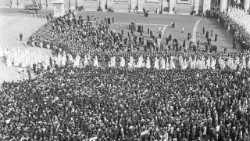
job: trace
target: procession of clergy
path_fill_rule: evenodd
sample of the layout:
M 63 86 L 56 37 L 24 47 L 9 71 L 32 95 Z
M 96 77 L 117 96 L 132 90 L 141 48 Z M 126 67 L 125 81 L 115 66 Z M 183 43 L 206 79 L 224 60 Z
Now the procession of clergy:
M 232 70 L 241 69 L 250 69 L 250 58 L 249 54 L 236 53 L 237 55 L 233 57 L 218 57 L 216 58 L 212 56 L 205 57 L 204 55 L 196 54 L 193 58 L 190 54 L 188 58 L 184 53 L 179 53 L 179 55 L 173 55 L 169 57 L 154 57 L 153 64 L 149 57 L 144 58 L 142 54 L 139 58 L 137 62 L 131 54 L 128 61 L 125 60 L 124 57 L 119 57 L 120 61 L 118 62 L 116 61 L 118 57 L 115 56 L 111 57 L 108 63 L 108 67 L 114 67 L 131 68 L 129 69 L 138 68 L 146 68 L 163 69 L 167 70 L 172 69 L 223 69 L 228 68 Z M 98 61 L 98 57 L 96 56 L 92 59 L 89 53 L 82 58 L 78 55 L 74 58 L 69 54 L 65 53 L 65 51 L 56 55 L 46 54 L 40 53 L 42 52 L 38 50 L 33 52 L 28 49 L 27 48 L 23 50 L 19 48 L 15 49 L 14 47 L 12 50 L 7 48 L 3 48 L 3 50 L 0 50 L 0 55 L 6 57 L 6 65 L 9 67 L 13 66 L 23 68 L 31 67 L 35 64 L 38 65 L 42 65 L 45 70 L 49 67 L 52 68 L 56 65 L 61 66 L 65 66 L 68 61 L 72 63 L 74 67 L 85 67 L 89 65 L 92 65 L 96 67 L 101 67 Z

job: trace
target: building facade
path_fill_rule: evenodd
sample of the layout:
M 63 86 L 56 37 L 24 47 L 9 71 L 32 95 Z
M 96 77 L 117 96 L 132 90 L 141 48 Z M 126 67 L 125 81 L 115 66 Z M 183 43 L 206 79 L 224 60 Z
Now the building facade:
M 211 7 L 215 7 L 220 8 L 221 11 L 225 10 L 228 6 L 235 4 L 242 4 L 245 10 L 249 10 L 250 0 L 64 0 L 64 5 L 65 9 L 73 8 L 77 6 L 81 6 L 87 11 L 96 11 L 100 7 L 103 11 L 107 8 L 111 9 L 116 12 L 127 12 L 140 11 L 144 8 L 148 11 L 156 12 L 158 8 L 158 11 L 165 11 L 171 13 L 190 13 L 193 11 L 197 12 L 196 13 L 200 12 L 198 11 L 203 12 L 211 8 Z M 41 4 L 43 9 L 52 9 L 53 7 L 53 0 L 9 0 L 9 5 L 16 6 L 21 8 L 28 4 L 32 4 L 33 2 L 31 1 L 36 1 L 36 3 Z

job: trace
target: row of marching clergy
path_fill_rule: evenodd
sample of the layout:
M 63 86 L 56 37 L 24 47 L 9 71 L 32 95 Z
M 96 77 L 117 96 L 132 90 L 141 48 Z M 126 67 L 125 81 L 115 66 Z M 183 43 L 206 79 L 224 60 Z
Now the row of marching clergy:
M 174 69 L 217 69 L 217 65 L 220 69 L 224 69 L 227 67 L 232 70 L 237 70 L 238 68 L 243 69 L 250 69 L 250 58 L 246 56 L 240 57 L 238 56 L 234 58 L 233 57 L 229 57 L 226 59 L 222 59 L 222 56 L 217 59 L 213 57 L 207 57 L 201 56 L 203 57 L 198 57 L 198 55 L 193 56 L 195 57 L 190 56 L 187 58 L 188 57 L 183 57 L 183 55 L 167 57 L 154 57 L 154 59 L 153 64 L 149 57 L 146 57 L 146 61 L 142 55 L 138 58 L 137 62 L 132 55 L 131 57 L 130 55 L 129 61 L 127 63 L 127 67 L 130 68 L 146 68 L 151 69 L 149 68 L 162 69 L 167 69 L 165 70 Z M 114 55 L 110 60 L 108 64 L 109 67 L 126 67 L 126 62 L 124 58 L 125 57 L 120 57 L 120 64 L 119 62 L 117 66 L 116 58 Z M 99 65 L 97 56 L 95 56 L 94 62 L 94 66 L 98 67 Z
M 122 56 L 117 57 L 113 56 L 109 59 L 108 63 L 108 67 L 112 67 L 135 68 L 144 68 L 167 69 L 165 70 L 172 69 L 223 69 L 228 68 L 232 70 L 241 69 L 250 69 L 250 57 L 248 53 L 244 55 L 239 53 L 233 57 L 218 57 L 216 58 L 212 56 L 205 56 L 200 54 L 192 55 L 188 55 L 184 53 L 180 53 L 177 55 L 173 55 L 168 57 L 166 56 L 161 56 L 149 57 L 150 56 L 145 57 L 141 55 L 136 59 L 131 55 L 126 59 Z M 98 60 L 99 60 L 97 55 L 93 55 L 87 54 L 82 58 L 78 55 L 75 57 L 69 54 L 64 53 L 66 52 L 59 53 L 56 55 L 50 55 L 46 53 L 42 53 L 41 51 L 31 51 L 27 49 L 22 50 L 18 48 L 16 49 L 7 49 L 2 51 L 2 55 L 4 55 L 6 59 L 7 66 L 12 66 L 25 68 L 33 65 L 34 64 L 41 64 L 45 67 L 43 68 L 52 67 L 56 65 L 61 66 L 65 66 L 68 61 L 72 63 L 74 67 L 85 67 L 88 65 L 92 65 L 96 67 L 100 67 L 102 66 Z M 119 59 L 121 61 L 116 61 Z

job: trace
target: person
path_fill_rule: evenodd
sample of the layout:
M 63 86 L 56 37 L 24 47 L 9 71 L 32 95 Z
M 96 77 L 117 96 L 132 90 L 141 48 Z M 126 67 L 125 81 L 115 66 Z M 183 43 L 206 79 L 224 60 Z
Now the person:
M 176 24 L 175 20 L 172 24 L 172 28 L 175 28 Z
M 201 48 L 200 47 L 200 39 L 198 39 L 197 42 L 197 49 Z
M 226 35 L 228 36 L 230 29 L 230 25 L 228 23 L 227 27 L 227 31 Z
M 185 49 L 186 45 L 186 40 L 183 40 L 183 46 Z
M 19 37 L 19 38 L 21 42 L 23 38 L 23 34 L 21 33 L 20 32 Z
M 122 27 L 121 32 L 121 34 L 124 35 L 124 31 Z
M 184 33 L 185 28 L 183 27 L 185 26 L 182 26 L 182 29 L 181 33 Z
M 213 28 L 211 31 L 211 35 L 209 36 L 213 37 L 214 33 L 213 32 Z
M 170 39 L 166 37 L 165 39 L 166 43 L 167 46 L 169 41 L 169 40 Z
M 219 26 L 220 22 L 220 18 L 217 18 L 217 26 Z
M 27 69 L 28 79 L 31 80 L 31 71 L 29 66 Z
M 234 37 L 233 42 L 233 49 L 236 49 L 236 39 Z
M 203 29 L 203 35 L 205 32 L 205 27 L 201 28 Z
M 188 33 L 187 40 L 190 40 L 191 38 L 191 33 Z
M 206 33 L 205 38 L 208 39 L 209 39 L 209 31 L 206 31 Z
M 172 35 L 169 35 L 168 40 L 171 41 L 172 39 Z
M 214 41 L 215 39 L 215 43 L 217 41 L 217 37 L 218 35 L 216 33 L 215 37 Z

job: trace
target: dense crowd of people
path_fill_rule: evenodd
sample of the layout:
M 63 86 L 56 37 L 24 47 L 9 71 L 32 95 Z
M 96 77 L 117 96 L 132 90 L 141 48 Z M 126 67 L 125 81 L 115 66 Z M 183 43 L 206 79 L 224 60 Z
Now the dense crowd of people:
M 96 137 L 100 140 L 134 140 L 142 137 L 146 140 L 170 140 L 175 139 L 179 141 L 186 139 L 192 141 L 198 139 L 204 139 L 226 141 L 248 141 L 250 136 L 249 132 L 250 128 L 250 75 L 249 71 L 232 71 L 229 69 L 220 71 L 204 70 L 199 69 L 158 71 L 144 68 L 132 70 L 125 69 L 88 67 L 84 68 L 74 68 L 69 67 L 58 67 L 54 70 L 34 79 L 20 82 L 3 83 L 2 88 L 1 95 L 0 135 L 5 140 L 15 139 L 56 140 L 81 140 Z
M 1 51 L 6 58 L 8 66 L 15 65 L 29 66 L 38 75 L 34 78 L 27 80 L 2 84 L 0 92 L 0 140 L 73 140 L 122 140 L 126 141 L 137 140 L 192 141 L 250 141 L 250 59 L 249 52 L 221 53 L 208 48 L 203 53 L 191 48 L 182 52 L 177 40 L 167 39 L 166 42 L 173 41 L 167 50 L 174 48 L 175 51 L 165 53 L 162 43 L 158 42 L 162 35 L 155 35 L 149 31 L 151 39 L 144 39 L 142 35 L 143 29 L 137 31 L 141 34 L 136 37 L 134 24 L 130 24 L 130 32 L 126 36 L 122 28 L 119 32 L 110 29 L 110 24 L 114 22 L 114 18 L 96 19 L 89 17 L 85 20 L 80 16 L 77 20 L 74 14 L 68 14 L 62 17 L 54 19 L 47 15 L 48 23 L 30 37 L 28 45 L 45 47 L 54 51 L 54 55 L 42 57 L 41 53 L 33 54 L 27 50 L 7 50 Z M 100 63 L 108 63 L 104 68 Z

